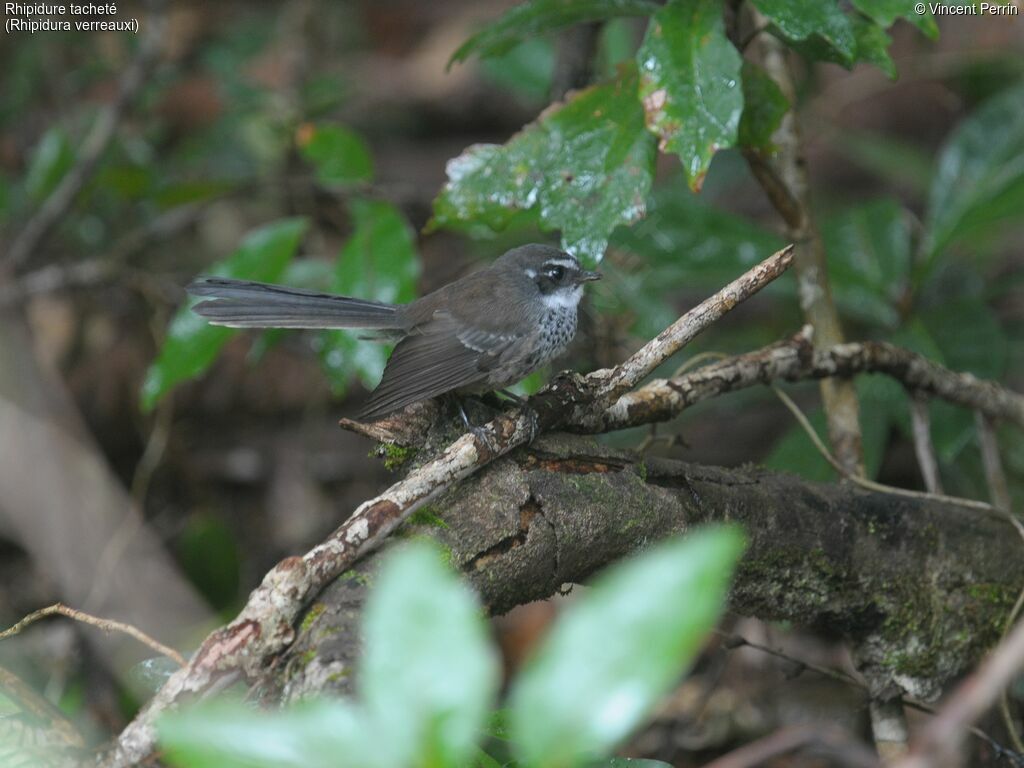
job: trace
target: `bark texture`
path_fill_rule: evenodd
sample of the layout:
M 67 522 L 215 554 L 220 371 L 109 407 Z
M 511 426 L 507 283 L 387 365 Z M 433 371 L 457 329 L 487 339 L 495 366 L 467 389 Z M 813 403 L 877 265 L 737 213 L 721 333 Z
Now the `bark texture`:
M 643 460 L 582 437 L 553 435 L 502 459 L 445 495 L 398 533 L 432 535 L 450 550 L 452 561 L 466 573 L 490 611 L 500 614 L 519 604 L 548 597 L 567 584 L 581 583 L 604 564 L 642 549 L 655 541 L 704 523 L 733 522 L 744 526 L 749 540 L 730 601 L 734 612 L 770 620 L 787 620 L 853 641 L 860 669 L 877 697 L 901 693 L 928 700 L 939 694 L 942 684 L 970 668 L 997 640 L 1006 615 L 1024 583 L 1022 542 L 1005 519 L 940 501 L 863 491 L 846 486 L 808 483 L 792 476 L 752 468 L 721 469 L 665 460 Z M 320 596 L 289 653 L 282 684 L 291 696 L 322 690 L 348 691 L 360 593 L 372 580 L 373 556 L 363 570 L 345 573 Z

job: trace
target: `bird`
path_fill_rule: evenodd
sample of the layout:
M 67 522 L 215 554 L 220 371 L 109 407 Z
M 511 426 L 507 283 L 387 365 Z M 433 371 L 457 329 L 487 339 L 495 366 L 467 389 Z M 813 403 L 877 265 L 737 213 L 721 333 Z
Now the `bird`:
M 576 257 L 551 245 L 529 244 L 509 250 L 487 266 L 462 277 L 408 304 L 395 304 L 304 290 L 278 285 L 218 277 L 200 277 L 186 287 L 189 294 L 205 299 L 191 309 L 213 324 L 237 328 L 355 329 L 370 332 L 364 339 L 395 343 L 380 382 L 359 415 L 362 421 L 376 421 L 417 402 L 446 395 L 458 397 L 503 391 L 561 354 L 577 333 L 577 311 L 587 282 L 601 279 L 601 273 L 584 269 Z M 469 426 L 460 401 L 458 409 Z

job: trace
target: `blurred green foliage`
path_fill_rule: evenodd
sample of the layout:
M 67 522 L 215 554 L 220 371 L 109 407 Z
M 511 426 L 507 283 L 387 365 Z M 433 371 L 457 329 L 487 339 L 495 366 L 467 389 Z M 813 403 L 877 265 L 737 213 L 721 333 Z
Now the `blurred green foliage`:
M 721 614 L 732 573 L 743 546 L 743 537 L 736 528 L 716 527 L 656 545 L 643 554 L 608 569 L 594 581 L 592 590 L 570 605 L 511 686 L 507 709 L 487 722 L 498 691 L 500 669 L 474 594 L 443 564 L 443 553 L 423 539 L 406 545 L 386 557 L 364 610 L 364 653 L 359 664 L 359 700 L 309 701 L 281 713 L 266 713 L 238 703 L 216 702 L 165 715 L 158 725 L 168 761 L 183 768 L 312 768 L 343 765 L 355 768 L 461 768 L 468 765 L 555 768 L 590 766 L 653 768 L 657 761 L 608 760 L 607 755 L 635 729 L 692 663 Z M 488 733 L 501 739 L 514 758 L 499 760 L 479 747 Z
M 172 321 L 158 358 L 149 368 L 142 387 L 142 407 L 147 410 L 152 409 L 160 398 L 180 382 L 200 375 L 213 363 L 224 344 L 238 332 L 234 329 L 211 325 L 190 310 L 195 301 L 190 301 L 181 307 Z M 293 257 L 307 228 L 305 219 L 289 219 L 262 227 L 247 236 L 239 249 L 226 259 L 212 266 L 210 274 L 223 277 L 270 282 L 280 280 L 289 262 Z
M 616 289 L 596 292 L 595 302 L 602 313 L 628 313 L 636 336 L 651 337 L 678 315 L 677 292 L 712 291 L 781 245 L 781 239 L 761 226 L 684 190 L 673 177 L 654 189 L 655 147 L 679 157 L 684 181 L 699 190 L 715 154 L 736 147 L 772 152 L 772 135 L 791 106 L 766 72 L 742 59 L 725 33 L 721 0 L 656 4 L 636 0 L 532 0 L 519 4 L 468 39 L 452 56 L 452 63 L 483 57 L 485 75 L 530 100 L 541 101 L 550 86 L 553 64 L 552 33 L 578 23 L 603 23 L 599 52 L 605 81 L 567 96 L 503 145 L 473 145 L 448 165 L 448 181 L 435 200 L 428 231 L 447 227 L 477 237 L 539 230 L 560 232 L 562 245 L 591 264 L 602 259 L 610 241 L 617 257 L 606 266 Z M 904 343 L 952 367 L 997 379 L 1003 375 L 1011 339 L 992 311 L 978 260 L 957 257 L 965 244 L 997 239 L 999 223 L 1019 221 L 1024 204 L 1024 92 L 1018 84 L 995 94 L 953 132 L 934 164 L 914 146 L 856 131 L 841 149 L 863 166 L 927 199 L 922 224 L 906 204 L 892 197 L 865 200 L 830 211 L 823 224 L 832 291 L 852 337 L 885 338 Z M 306 273 L 305 285 L 372 298 L 403 301 L 412 298 L 417 262 L 413 235 L 398 210 L 361 192 L 374 174 L 364 141 L 345 126 L 319 122 L 300 129 L 300 152 L 322 185 L 349 188 L 345 203 L 354 228 L 332 272 Z M 918 15 L 905 0 L 860 0 L 850 6 L 814 0 L 752 0 L 773 34 L 811 60 L 832 61 L 848 67 L 865 60 L 894 75 L 886 29 L 901 18 L 932 38 L 938 30 L 930 14 Z M 339 331 L 319 333 L 314 344 L 335 392 L 343 393 L 354 375 L 370 388 L 380 375 L 388 349 Z M 893 430 L 907 433 L 906 402 L 900 388 L 867 381 L 860 383 L 867 466 L 877 471 Z M 791 332 L 798 318 L 793 284 L 782 280 L 767 292 L 790 307 L 764 326 L 710 335 L 722 349 L 736 349 Z M 970 443 L 970 415 L 936 404 L 933 409 L 937 448 L 947 465 L 959 460 Z M 767 464 L 822 479 L 832 472 L 799 432 L 784 434 Z M 202 371 L 225 336 L 209 328 L 210 340 L 177 357 L 183 371 L 162 377 L 170 384 Z M 53 147 L 40 154 L 60 157 L 58 138 Z M 647 23 L 642 39 L 628 30 Z M 257 347 L 262 349 L 279 335 L 271 332 Z M 170 351 L 180 335 L 172 324 Z M 151 376 L 147 394 L 162 380 Z M 285 281 L 302 277 L 288 270 Z

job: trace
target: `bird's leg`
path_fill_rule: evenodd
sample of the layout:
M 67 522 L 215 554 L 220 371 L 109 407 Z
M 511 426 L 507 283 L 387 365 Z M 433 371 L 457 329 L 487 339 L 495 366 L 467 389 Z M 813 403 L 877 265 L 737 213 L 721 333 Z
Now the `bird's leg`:
M 506 389 L 500 389 L 497 393 L 513 401 L 522 411 L 528 415 L 531 421 L 529 443 L 531 443 L 539 436 L 540 430 L 540 418 L 538 412 L 529 403 L 528 399 L 520 396 Z
M 473 425 L 468 416 L 465 410 L 462 399 L 457 395 L 451 393 L 450 397 L 455 404 L 462 421 L 466 429 L 470 432 L 480 441 L 490 447 L 490 436 L 488 431 L 481 426 Z

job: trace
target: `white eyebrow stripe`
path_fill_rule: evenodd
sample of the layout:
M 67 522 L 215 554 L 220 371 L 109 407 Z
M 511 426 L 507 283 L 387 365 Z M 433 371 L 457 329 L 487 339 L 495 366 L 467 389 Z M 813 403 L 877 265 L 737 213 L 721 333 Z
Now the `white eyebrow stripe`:
M 547 268 L 550 266 L 560 266 L 564 268 L 575 269 L 579 269 L 578 261 L 574 259 L 552 259 L 545 262 L 544 267 Z

